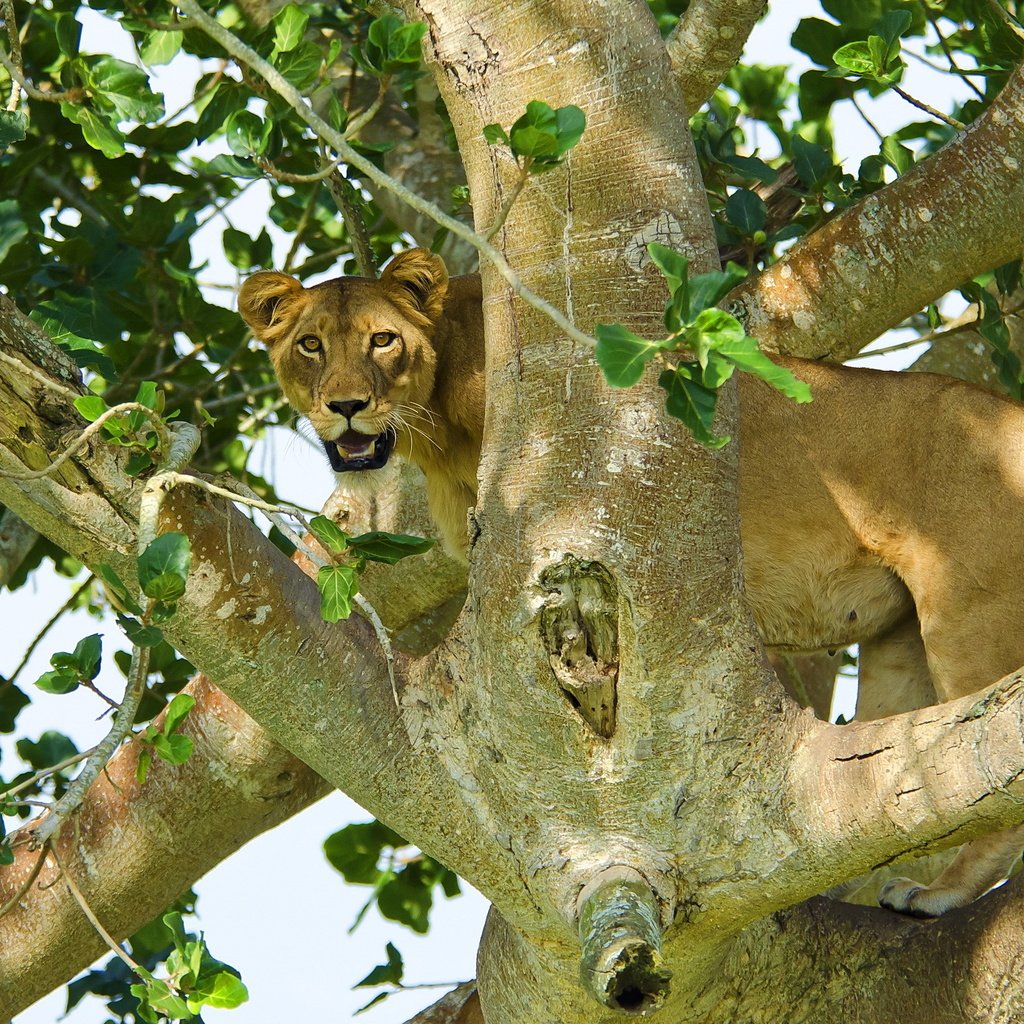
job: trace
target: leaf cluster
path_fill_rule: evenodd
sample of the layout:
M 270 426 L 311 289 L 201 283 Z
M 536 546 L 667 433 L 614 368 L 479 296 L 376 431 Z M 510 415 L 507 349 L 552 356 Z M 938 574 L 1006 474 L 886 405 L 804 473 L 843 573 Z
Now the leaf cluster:
M 670 294 L 663 318 L 668 336 L 654 341 L 641 338 L 620 325 L 597 325 L 596 359 L 608 383 L 614 387 L 630 387 L 639 381 L 647 364 L 657 358 L 666 366 L 657 381 L 666 393 L 666 411 L 682 421 L 703 445 L 718 448 L 728 442 L 728 437 L 716 437 L 712 430 L 719 388 L 729 379 L 737 368 L 753 374 L 799 403 L 810 401 L 810 390 L 788 370 L 767 358 L 733 315 L 714 307 L 744 275 L 736 268 L 689 277 L 687 258 L 664 246 L 651 242 L 648 253 L 665 278 Z M 681 355 L 677 360 L 665 359 L 668 354 Z
M 445 896 L 452 897 L 460 893 L 458 877 L 439 862 L 412 847 L 397 833 L 379 821 L 351 824 L 328 837 L 324 843 L 324 851 L 329 863 L 339 871 L 348 883 L 372 886 L 372 893 L 350 929 L 357 927 L 370 907 L 375 905 L 383 917 L 400 923 L 421 934 L 427 932 L 434 889 L 439 886 Z
M 408 535 L 374 531 L 355 536 L 349 535 L 327 517 L 322 515 L 311 519 L 310 530 L 334 559 L 333 563 L 318 569 L 317 583 L 321 596 L 321 613 L 324 620 L 332 623 L 348 618 L 351 613 L 354 598 L 358 590 L 358 575 L 370 561 L 393 565 L 403 558 L 427 552 L 434 544 L 434 540 Z

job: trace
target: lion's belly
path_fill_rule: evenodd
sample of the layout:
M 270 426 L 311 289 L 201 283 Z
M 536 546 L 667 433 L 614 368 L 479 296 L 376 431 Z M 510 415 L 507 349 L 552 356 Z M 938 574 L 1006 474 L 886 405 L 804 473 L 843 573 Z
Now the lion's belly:
M 747 599 L 766 646 L 795 651 L 834 649 L 880 637 L 913 612 L 914 606 L 909 592 L 900 579 L 874 556 L 840 540 L 819 538 L 817 542 L 794 538 L 778 546 L 764 543 L 764 537 L 752 537 L 744 530 L 744 574 Z

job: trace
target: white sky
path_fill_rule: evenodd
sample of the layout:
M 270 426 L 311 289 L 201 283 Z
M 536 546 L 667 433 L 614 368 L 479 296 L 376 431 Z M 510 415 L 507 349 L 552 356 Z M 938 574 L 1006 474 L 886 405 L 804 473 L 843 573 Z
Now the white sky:
M 258 838 L 217 867 L 195 886 L 199 894 L 200 923 L 216 956 L 238 967 L 251 993 L 250 1002 L 236 1011 L 204 1011 L 207 1024 L 280 1024 L 293 1021 L 343 1022 L 377 990 L 351 991 L 351 986 L 384 959 L 385 942 L 392 941 L 405 957 L 407 982 L 456 982 L 475 976 L 474 955 L 487 904 L 476 892 L 435 904 L 430 935 L 421 937 L 370 912 L 354 936 L 345 932 L 369 893 L 366 887 L 347 887 L 325 860 L 319 846 L 327 835 L 349 822 L 370 817 L 338 792 L 267 835 Z M 20 659 L 25 645 L 69 594 L 68 581 L 39 573 L 31 584 L 13 594 L 0 590 L 0 621 L 9 624 L 0 643 L 0 674 L 8 675 Z M 308 507 L 320 507 L 334 481 L 320 452 L 292 433 L 278 430 L 276 442 L 265 450 L 266 468 L 284 496 Z M 80 692 L 60 697 L 33 694 L 34 704 L 20 716 L 20 731 L 34 737 L 47 728 L 59 728 L 85 747 L 107 729 L 94 718 L 102 710 L 93 696 Z M 788 38 L 799 18 L 822 14 L 814 0 L 786 0 L 755 29 L 744 60 L 769 64 L 790 62 L 794 78 L 810 66 L 804 56 L 789 49 Z M 47 667 L 50 652 L 71 649 L 82 636 L 97 631 L 97 623 L 82 612 L 66 616 L 51 633 L 18 681 L 26 689 Z M 837 149 L 854 172 L 864 154 L 877 151 L 877 140 L 851 108 L 836 114 Z M 440 996 L 441 988 L 396 994 L 361 1017 L 365 1024 L 399 1024 Z M 905 87 L 941 108 L 954 87 L 950 79 L 911 61 Z M 124 32 L 108 30 L 97 15 L 88 22 L 85 48 L 133 59 Z M 175 63 L 162 70 L 160 87 L 167 91 L 169 111 L 186 102 L 193 80 L 187 66 Z M 18 1016 L 15 1024 L 54 1024 L 64 1011 L 64 986 Z M 263 222 L 274 230 L 276 258 L 283 259 L 288 241 L 266 220 L 264 203 L 232 212 L 235 225 L 254 234 Z M 900 100 L 866 101 L 872 117 L 885 132 L 910 120 Z M 116 696 L 124 682 L 109 660 L 109 653 L 125 645 L 116 629 L 106 646 L 108 661 L 97 683 Z M 68 1018 L 70 1024 L 98 1024 L 106 1018 L 100 1001 L 88 996 Z M 0 737 L 7 774 L 15 760 L 10 738 Z M 219 250 L 220 224 L 212 224 L 211 249 Z M 213 254 L 195 251 L 194 264 Z

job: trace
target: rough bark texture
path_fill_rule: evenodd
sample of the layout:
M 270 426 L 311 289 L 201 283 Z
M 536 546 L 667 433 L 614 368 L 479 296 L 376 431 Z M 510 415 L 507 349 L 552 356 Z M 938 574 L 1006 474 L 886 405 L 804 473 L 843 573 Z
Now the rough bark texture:
M 620 1017 L 594 1000 L 580 983 L 580 894 L 599 918 L 622 894 L 616 886 L 585 888 L 606 872 L 627 876 L 648 950 L 658 944 L 672 979 L 659 1016 L 669 1022 L 919 1022 L 1019 1019 L 1020 905 L 1018 883 L 935 926 L 821 900 L 792 905 L 866 868 L 1024 818 L 1020 679 L 1011 676 L 986 694 L 931 711 L 837 730 L 792 707 L 764 661 L 741 600 L 734 447 L 708 453 L 665 417 L 656 387 L 610 392 L 589 360 L 485 270 L 489 403 L 467 606 L 450 637 L 428 656 L 398 659 L 401 708 L 396 710 L 374 633 L 358 620 L 330 628 L 320 622 L 314 588 L 245 522 L 190 492 L 174 493 L 164 519 L 193 538 L 194 572 L 169 636 L 283 746 L 476 885 L 494 904 L 479 955 L 479 1008 L 489 1024 L 605 1024 Z M 672 243 L 700 270 L 714 263 L 713 235 L 676 83 L 646 4 L 408 0 L 409 11 L 429 24 L 427 52 L 462 144 L 478 227 L 490 224 L 515 176 L 508 159 L 480 138 L 483 124 L 516 120 L 529 98 L 584 106 L 589 130 L 564 167 L 531 182 L 496 239 L 523 279 L 585 328 L 617 320 L 638 331 L 660 320 L 664 284 L 642 255 L 647 241 Z M 1019 75 L 989 115 L 928 164 L 806 241 L 742 294 L 753 331 L 800 351 L 841 351 L 848 341 L 919 308 L 984 259 L 1000 263 L 1020 222 L 1021 183 L 1007 171 L 1020 149 L 1024 90 Z M 101 557 L 130 577 L 139 488 L 99 445 L 40 484 L 0 478 L 0 501 L 88 564 Z M 45 465 L 77 423 L 65 399 L 5 361 L 0 368 L 0 469 Z M 70 381 L 66 366 L 11 311 L 0 310 L 3 349 Z M 587 719 L 567 696 L 563 670 L 614 676 L 613 707 Z M 966 215 L 948 185 L 957 177 L 977 194 Z M 427 562 L 406 569 L 406 590 L 428 586 Z M 736 409 L 727 391 L 719 427 L 727 433 Z M 901 272 L 885 280 L 871 270 L 880 256 Z M 455 1020 L 473 1020 L 469 999 L 453 1010 Z M 851 309 L 850 286 L 870 309 Z M 911 765 L 916 788 L 901 783 Z
M 685 102 L 687 112 L 696 112 L 711 96 L 740 57 L 749 34 L 765 8 L 765 0 L 693 0 L 678 25 L 666 41 L 667 50 Z

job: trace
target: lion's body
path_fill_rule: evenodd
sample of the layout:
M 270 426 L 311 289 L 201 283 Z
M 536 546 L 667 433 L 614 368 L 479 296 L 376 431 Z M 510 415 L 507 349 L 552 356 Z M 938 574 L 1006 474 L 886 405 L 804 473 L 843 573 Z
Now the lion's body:
M 799 406 L 747 374 L 740 378 L 740 505 L 746 594 L 765 645 L 780 651 L 815 651 L 861 644 L 858 717 L 877 717 L 972 693 L 1024 664 L 1024 593 L 1017 578 L 1024 563 L 1024 532 L 1017 528 L 1024 510 L 1024 408 L 964 383 L 929 374 L 896 374 L 785 360 L 811 386 L 814 402 Z M 258 337 L 267 343 L 284 392 L 298 411 L 308 416 L 327 447 L 353 430 L 369 436 L 383 431 L 391 411 L 430 437 L 400 429 L 397 450 L 419 465 L 426 475 L 429 506 L 449 550 L 465 552 L 467 511 L 474 502 L 483 424 L 483 329 L 479 280 L 475 275 L 449 280 L 439 259 L 416 249 L 395 258 L 378 283 L 346 278 L 307 290 L 285 275 L 259 274 L 245 283 L 240 309 Z M 924 889 L 898 880 L 883 890 L 886 904 L 911 913 L 937 914 L 974 899 L 1006 874 L 1024 842 L 1024 828 L 971 843 L 933 885 Z M 376 332 L 397 332 L 408 357 L 400 367 L 383 368 L 368 339 Z M 315 373 L 309 354 L 295 355 L 295 343 L 314 330 L 329 358 Z M 366 399 L 371 405 L 347 421 L 327 405 Z

